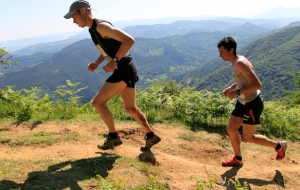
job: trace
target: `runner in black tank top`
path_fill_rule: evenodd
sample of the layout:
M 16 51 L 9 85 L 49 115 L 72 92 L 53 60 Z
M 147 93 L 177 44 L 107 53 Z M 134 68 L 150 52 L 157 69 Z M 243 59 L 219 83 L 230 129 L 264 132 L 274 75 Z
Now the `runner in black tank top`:
M 120 94 L 123 100 L 127 112 L 131 114 L 138 123 L 142 126 L 145 131 L 146 144 L 141 147 L 141 151 L 149 150 L 154 145 L 158 143 L 161 139 L 158 135 L 154 134 L 143 112 L 137 108 L 135 100 L 136 91 L 135 84 L 139 79 L 136 66 L 132 59 L 129 51 L 135 41 L 132 37 L 120 29 L 114 28 L 112 24 L 104 20 L 94 18 L 92 14 L 89 2 L 82 0 L 77 0 L 72 3 L 68 12 L 64 17 L 68 19 L 73 17 L 73 22 L 82 28 L 89 27 L 89 31 L 97 49 L 99 50 L 100 54 L 97 60 L 93 63 L 88 64 L 88 68 L 92 73 L 105 60 L 107 60 L 107 65 L 101 68 L 106 72 L 114 72 L 106 81 L 95 97 L 92 104 L 99 113 L 101 117 L 107 126 L 109 131 L 107 138 L 102 144 L 98 145 L 98 148 L 105 149 L 109 149 L 122 144 L 123 143 L 118 133 L 114 123 L 113 116 L 106 104 L 111 99 L 118 94 Z

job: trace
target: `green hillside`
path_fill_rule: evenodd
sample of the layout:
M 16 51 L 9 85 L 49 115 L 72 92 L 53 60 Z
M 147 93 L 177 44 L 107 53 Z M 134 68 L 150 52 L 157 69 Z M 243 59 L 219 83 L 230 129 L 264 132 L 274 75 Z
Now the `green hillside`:
M 279 89 L 293 90 L 294 88 L 292 84 L 293 82 L 291 75 L 294 70 L 300 70 L 300 57 L 299 53 L 300 49 L 300 26 L 283 30 L 263 38 L 256 40 L 248 45 L 237 53 L 246 56 L 254 66 L 254 68 L 263 85 L 262 91 L 266 100 L 276 99 L 282 97 L 284 93 Z M 231 75 L 231 63 L 220 60 L 214 63 L 211 67 L 195 70 L 187 74 L 173 77 L 178 82 L 185 84 L 191 78 L 190 86 L 194 86 L 199 90 L 204 89 L 213 90 L 214 88 L 220 91 L 232 84 L 234 81 Z M 218 52 L 217 47 L 215 47 L 215 51 Z
M 138 64 L 139 73 L 142 79 L 138 84 L 143 88 L 148 86 L 153 83 L 154 80 L 162 80 L 172 76 L 185 73 L 199 67 L 202 69 L 211 65 L 214 60 L 218 58 L 218 53 L 215 48 L 219 40 L 228 35 L 232 35 L 236 37 L 240 48 L 244 47 L 256 38 L 255 36 L 250 37 L 239 32 L 233 32 L 229 33 L 221 32 L 203 32 L 201 33 L 194 33 L 183 35 L 179 35 L 157 39 L 141 38 L 137 38 L 134 46 L 130 51 L 134 58 L 134 61 Z
M 49 93 L 55 90 L 58 86 L 62 85 L 66 85 L 66 80 L 70 80 L 74 83 L 77 82 L 81 82 L 78 88 L 89 86 L 88 90 L 85 90 L 81 95 L 85 96 L 81 99 L 85 102 L 90 101 L 100 88 L 105 80 L 109 75 L 105 73 L 99 69 L 92 73 L 87 69 L 87 64 L 94 61 L 99 56 L 99 52 L 94 46 L 91 40 L 83 40 L 73 44 L 50 56 L 37 62 L 33 67 L 15 72 L 6 74 L 0 78 L 0 88 L 4 88 L 7 86 L 16 86 L 15 90 L 24 89 L 31 89 L 31 87 L 38 87 L 41 92 L 45 93 Z
M 138 68 L 139 75 L 141 79 L 137 84 L 137 88 L 144 88 L 150 85 L 157 80 L 163 80 L 171 76 L 184 73 L 193 69 L 207 67 L 212 61 L 217 58 L 218 54 L 215 50 L 216 43 L 223 37 L 230 34 L 221 32 L 209 32 L 205 33 L 195 33 L 191 34 L 166 37 L 158 39 L 142 38 L 136 38 L 136 42 L 130 51 Z M 87 70 L 87 64 L 95 61 L 99 53 L 90 39 L 86 39 L 75 43 L 43 59 L 32 59 L 32 64 L 26 62 L 26 66 L 21 70 L 16 72 L 8 73 L 0 78 L 0 88 L 4 88 L 7 86 L 16 86 L 15 90 L 26 89 L 33 87 L 38 87 L 41 94 L 45 92 L 49 93 L 55 90 L 57 86 L 66 84 L 65 80 L 70 80 L 74 83 L 81 82 L 81 87 L 90 86 L 87 90 L 82 91 L 80 95 L 84 97 L 83 102 L 89 101 L 98 91 L 106 79 L 111 73 L 104 73 L 101 69 L 97 69 L 93 74 Z M 242 33 L 236 33 L 239 43 L 245 45 L 249 43 L 250 38 Z M 25 64 L 24 57 L 15 57 L 14 61 L 19 61 L 21 66 Z M 26 57 L 29 60 L 38 54 Z
M 22 56 L 11 55 L 11 54 L 8 56 L 12 58 L 8 59 L 13 62 L 17 62 L 21 63 L 21 64 L 17 66 L 9 67 L 6 69 L 0 71 L 0 74 L 3 74 L 17 71 L 23 69 L 29 68 L 33 66 L 34 66 L 34 64 L 40 60 L 45 58 L 51 55 L 53 53 L 45 52 L 40 52 L 29 56 L 28 55 Z

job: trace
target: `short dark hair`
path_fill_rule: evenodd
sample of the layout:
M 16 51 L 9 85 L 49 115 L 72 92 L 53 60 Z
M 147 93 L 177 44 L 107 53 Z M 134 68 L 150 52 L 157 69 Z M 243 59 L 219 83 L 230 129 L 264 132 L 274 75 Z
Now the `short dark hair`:
M 217 46 L 219 49 L 222 46 L 229 52 L 231 48 L 234 48 L 234 53 L 235 57 L 237 54 L 236 52 L 237 44 L 234 39 L 230 36 L 226 37 L 225 37 L 221 40 L 219 42 Z

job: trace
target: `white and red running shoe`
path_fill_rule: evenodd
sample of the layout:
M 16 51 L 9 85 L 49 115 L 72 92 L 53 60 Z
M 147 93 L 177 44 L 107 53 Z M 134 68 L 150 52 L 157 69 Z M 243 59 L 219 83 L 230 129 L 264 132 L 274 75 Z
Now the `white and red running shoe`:
M 283 141 L 279 142 L 281 145 L 281 149 L 275 151 L 277 152 L 276 160 L 281 160 L 285 157 L 285 153 L 287 148 L 287 142 L 286 141 Z
M 234 156 L 232 159 L 226 160 L 222 162 L 222 165 L 225 166 L 239 166 L 243 165 L 243 160 L 241 161 L 237 160 Z

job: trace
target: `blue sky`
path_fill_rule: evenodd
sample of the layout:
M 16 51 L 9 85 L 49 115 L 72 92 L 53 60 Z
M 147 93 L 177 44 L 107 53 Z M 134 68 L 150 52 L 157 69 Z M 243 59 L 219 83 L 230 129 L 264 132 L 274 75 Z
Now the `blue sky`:
M 111 0 L 107 1 L 101 0 L 89 0 L 92 6 L 97 12 L 93 10 L 94 17 L 102 18 L 112 22 L 121 20 L 144 19 L 150 19 L 170 17 L 188 17 L 201 15 L 224 16 L 251 18 L 252 16 L 277 7 L 282 6 L 287 8 L 300 7 L 300 1 L 290 0 L 214 0 L 153 0 L 149 1 L 143 0 Z M 8 0 L 0 0 L 1 7 L 0 16 L 0 41 L 14 40 L 48 34 L 69 32 L 83 30 L 72 23 L 72 20 L 63 19 L 63 15 L 67 13 L 69 8 L 73 0 Z

